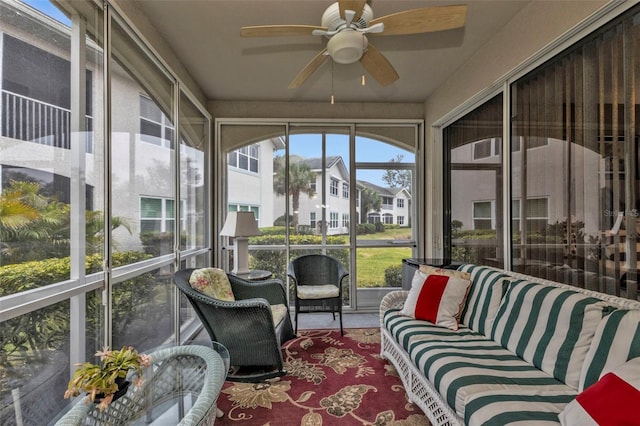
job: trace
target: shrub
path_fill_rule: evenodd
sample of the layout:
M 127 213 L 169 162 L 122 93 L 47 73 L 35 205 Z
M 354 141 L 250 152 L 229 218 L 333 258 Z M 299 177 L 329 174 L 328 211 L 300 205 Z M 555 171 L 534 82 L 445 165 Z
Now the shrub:
M 33 360 L 44 357 L 48 351 L 57 349 L 68 343 L 69 325 L 69 301 L 64 301 L 3 322 L 0 332 L 0 372 L 5 368 L 18 380 L 30 372 L 19 367 L 32 365 Z M 9 265 L 0 267 L 0 296 L 17 293 L 66 280 L 70 277 L 70 258 L 57 258 Z M 155 280 L 152 273 L 147 273 L 121 283 L 114 287 L 113 301 L 114 317 L 119 319 L 114 329 L 115 335 L 128 325 L 128 318 L 140 317 L 140 312 L 153 299 L 152 294 Z M 86 336 L 90 339 L 99 339 L 101 327 L 101 301 L 98 291 L 87 294 L 87 325 Z M 115 252 L 113 256 L 113 267 L 133 263 L 152 257 L 147 254 L 139 252 Z M 86 256 L 85 265 L 88 274 L 97 272 L 102 269 L 103 256 L 99 254 Z M 87 343 L 87 348 L 98 348 L 98 342 Z M 0 385 L 8 378 L 0 376 Z
M 251 252 L 252 257 L 250 267 L 252 269 L 260 269 L 272 271 L 275 277 L 286 281 L 286 269 L 289 261 L 286 257 L 286 250 L 275 249 L 273 250 L 255 250 Z M 319 235 L 297 234 L 291 234 L 289 240 L 292 247 L 304 245 L 318 245 L 322 244 L 322 237 Z M 277 245 L 284 246 L 285 236 L 282 234 L 263 234 L 260 236 L 250 238 L 250 244 L 259 245 Z M 349 251 L 347 247 L 343 249 L 331 249 L 331 255 L 337 258 L 346 267 L 349 263 Z M 347 236 L 337 235 L 335 236 L 327 236 L 326 241 L 328 245 L 342 245 L 348 243 Z M 318 249 L 312 252 L 320 253 L 322 249 Z
M 359 235 L 368 234 L 372 234 L 376 233 L 376 225 L 374 224 L 369 223 L 365 223 L 363 224 L 358 224 L 356 229 L 356 233 Z
M 385 287 L 402 287 L 402 265 L 394 265 L 389 267 L 385 271 Z
M 174 232 L 144 232 L 139 235 L 142 243 L 144 252 L 155 257 L 172 252 L 174 244 Z M 186 243 L 187 236 L 181 233 L 181 246 L 184 247 Z

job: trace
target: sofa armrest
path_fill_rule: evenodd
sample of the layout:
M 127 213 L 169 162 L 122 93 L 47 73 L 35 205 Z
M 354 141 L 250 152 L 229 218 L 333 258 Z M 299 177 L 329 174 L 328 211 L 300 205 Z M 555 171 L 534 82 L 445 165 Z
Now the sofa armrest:
M 381 322 L 385 312 L 390 309 L 401 309 L 408 295 L 409 291 L 403 290 L 396 290 L 386 294 L 381 301 L 380 306 L 380 316 Z

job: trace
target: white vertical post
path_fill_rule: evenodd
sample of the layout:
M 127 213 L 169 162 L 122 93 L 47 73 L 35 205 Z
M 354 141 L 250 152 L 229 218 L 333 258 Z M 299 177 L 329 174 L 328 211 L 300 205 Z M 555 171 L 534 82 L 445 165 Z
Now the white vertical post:
M 18 388 L 16 388 L 11 391 L 14 404 L 15 418 L 16 422 L 16 426 L 23 426 L 23 421 L 21 408 L 20 397 L 20 392 Z
M 85 122 L 86 108 L 86 24 L 83 18 L 75 14 L 72 17 L 71 41 L 70 88 L 71 117 L 70 122 L 70 151 L 71 155 L 70 186 L 71 217 L 70 238 L 71 278 L 77 280 L 78 285 L 83 285 L 86 274 L 85 266 L 86 248 L 86 178 L 85 174 L 86 128 Z M 86 296 L 84 293 L 70 298 L 70 374 L 72 374 L 76 364 L 84 361 L 86 341 Z

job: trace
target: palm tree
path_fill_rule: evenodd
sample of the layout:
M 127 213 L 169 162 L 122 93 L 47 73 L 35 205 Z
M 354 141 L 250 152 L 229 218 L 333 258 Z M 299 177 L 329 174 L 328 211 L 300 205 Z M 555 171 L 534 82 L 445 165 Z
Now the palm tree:
M 370 188 L 366 188 L 366 187 L 361 190 L 361 209 L 360 213 L 361 219 L 361 223 L 367 223 L 368 212 L 373 210 L 374 211 L 379 212 L 381 208 L 382 200 L 379 194 L 375 191 Z
M 49 258 L 59 258 L 68 256 L 70 243 L 70 227 L 75 225 L 71 224 L 70 205 L 40 193 L 41 186 L 38 182 L 12 181 L 0 196 L 0 264 L 17 263 L 29 260 L 39 260 Z M 88 254 L 100 252 L 104 234 L 104 224 L 103 213 L 99 211 L 86 211 L 87 250 Z M 123 226 L 131 233 L 129 225 L 123 218 L 113 217 L 111 221 L 111 230 Z
M 36 182 L 11 181 L 0 197 L 0 239 L 2 243 L 0 247 L 0 259 L 18 256 L 24 256 L 26 260 L 32 260 L 32 256 L 43 248 L 41 242 L 45 240 L 52 241 L 54 246 L 60 242 L 59 237 L 53 230 L 63 222 L 65 217 L 69 213 L 64 204 L 39 194 L 40 184 Z
M 38 213 L 36 209 L 22 202 L 21 192 L 8 190 L 0 196 L 0 241 L 4 241 L 11 237 L 10 235 L 27 226 L 38 217 Z
M 302 193 L 312 197 L 316 192 L 311 188 L 310 183 L 314 181 L 316 177 L 315 173 L 310 169 L 309 165 L 301 160 L 294 162 L 290 161 L 289 169 L 288 192 L 286 187 L 285 160 L 284 156 L 278 156 L 274 158 L 274 168 L 275 172 L 274 185 L 274 189 L 277 194 L 287 196 L 287 194 L 291 197 L 292 209 L 293 214 L 292 221 L 293 228 L 297 230 L 298 220 L 298 213 L 300 201 L 300 196 Z

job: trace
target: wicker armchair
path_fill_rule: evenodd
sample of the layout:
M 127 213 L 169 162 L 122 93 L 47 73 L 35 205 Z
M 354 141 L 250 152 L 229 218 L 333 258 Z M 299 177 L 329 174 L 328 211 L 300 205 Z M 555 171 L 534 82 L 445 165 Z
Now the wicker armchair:
M 256 382 L 286 374 L 281 349 L 283 343 L 295 337 L 288 309 L 280 322 L 274 325 L 271 305 L 287 305 L 286 294 L 281 280 L 270 280 L 250 282 L 230 274 L 228 276 L 236 301 L 223 301 L 210 297 L 191 288 L 189 281 L 193 269 L 184 269 L 174 273 L 174 282 L 190 302 L 212 340 L 222 344 L 229 350 L 231 370 L 226 379 L 233 381 Z
M 343 335 L 342 312 L 342 294 L 343 280 L 349 275 L 338 260 L 330 256 L 318 254 L 302 255 L 294 259 L 289 263 L 287 273 L 294 285 L 295 301 L 295 329 L 297 333 L 298 313 L 331 312 L 335 320 L 335 312 L 339 314 L 341 336 Z

